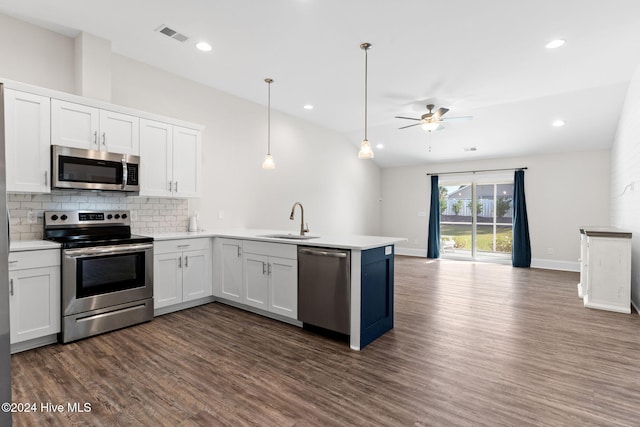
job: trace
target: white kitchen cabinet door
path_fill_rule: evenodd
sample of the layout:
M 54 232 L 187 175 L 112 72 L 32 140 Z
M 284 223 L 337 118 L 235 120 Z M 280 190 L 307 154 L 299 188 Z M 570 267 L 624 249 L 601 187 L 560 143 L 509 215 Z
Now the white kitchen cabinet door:
M 285 258 L 269 257 L 269 289 L 270 293 L 269 298 L 269 311 L 290 318 L 297 319 L 297 260 Z
M 139 134 L 139 118 L 131 115 L 104 110 L 100 110 L 99 133 L 100 150 L 114 153 L 136 155 L 140 155 Z
M 10 342 L 13 344 L 60 332 L 60 278 L 59 267 L 42 267 L 11 271 L 9 275 L 10 303 Z
M 164 254 L 154 254 L 154 309 L 160 308 L 182 302 L 182 265 L 181 253 L 168 253 Z
M 99 122 L 100 118 L 99 109 L 80 104 L 72 103 L 55 99 L 51 99 L 51 144 L 75 148 L 98 150 L 100 149 L 98 136 L 99 132 Z
M 173 143 L 173 126 L 169 124 L 145 119 L 140 119 L 140 156 L 141 166 L 140 195 L 144 196 L 171 197 L 173 188 L 172 184 L 173 176 L 173 155 L 172 151 Z
M 267 310 L 269 305 L 269 260 L 267 256 L 244 252 L 244 291 L 245 297 L 244 302 L 248 305 L 265 310 Z
M 199 197 L 200 189 L 201 159 L 201 131 L 174 126 L 173 131 L 173 188 L 175 197 Z
M 219 276 L 220 284 L 219 297 L 238 302 L 243 302 L 243 294 L 242 290 L 243 284 L 243 274 L 242 241 L 238 240 L 221 238 L 219 242 L 220 254 L 220 259 Z
M 51 193 L 49 181 L 50 175 L 50 98 L 18 91 L 6 89 L 5 94 L 5 127 L 6 181 L 7 191 L 11 192 L 36 193 Z
M 212 294 L 212 285 L 209 272 L 209 256 L 210 252 L 206 250 L 194 250 L 192 251 L 186 251 L 182 253 L 182 270 L 183 274 L 182 279 L 182 301 L 188 301 L 213 295 Z

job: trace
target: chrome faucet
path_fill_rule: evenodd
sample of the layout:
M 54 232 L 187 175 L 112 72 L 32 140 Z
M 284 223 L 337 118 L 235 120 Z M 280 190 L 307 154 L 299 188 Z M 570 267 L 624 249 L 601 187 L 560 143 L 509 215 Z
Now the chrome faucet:
M 294 214 L 295 208 L 296 206 L 300 206 L 301 214 L 301 218 L 300 235 L 304 237 L 305 233 L 309 231 L 308 227 L 308 223 L 305 228 L 304 217 L 304 209 L 301 203 L 299 202 L 295 202 L 292 207 L 290 216 L 290 220 L 294 220 Z

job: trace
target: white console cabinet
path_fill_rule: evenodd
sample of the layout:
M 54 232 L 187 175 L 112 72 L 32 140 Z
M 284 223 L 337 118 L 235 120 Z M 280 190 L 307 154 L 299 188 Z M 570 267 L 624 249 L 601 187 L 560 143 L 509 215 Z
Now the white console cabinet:
M 631 232 L 609 227 L 581 227 L 581 260 L 579 292 L 583 298 L 585 308 L 586 307 L 625 313 L 630 313 L 631 279 Z

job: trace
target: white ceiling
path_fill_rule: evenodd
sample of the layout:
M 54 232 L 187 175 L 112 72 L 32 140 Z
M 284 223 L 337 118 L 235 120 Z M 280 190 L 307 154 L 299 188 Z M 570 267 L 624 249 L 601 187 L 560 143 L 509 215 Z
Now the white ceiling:
M 384 149 L 376 149 L 375 161 L 383 167 L 409 164 L 604 149 L 611 145 L 627 86 L 640 57 L 640 0 L 542 0 L 530 1 L 496 0 L 394 0 L 134 0 L 0 0 L 0 12 L 73 36 L 81 30 L 112 41 L 112 51 L 264 105 L 268 94 L 264 77 L 272 77 L 272 108 L 344 133 L 357 147 L 364 134 L 364 53 L 358 45 L 369 41 L 369 139 L 373 145 L 384 142 Z M 397 115 L 420 117 L 429 102 L 452 109 L 445 117 L 472 115 L 473 121 L 446 124 L 446 129 L 428 134 L 418 126 L 403 130 L 396 129 L 411 122 L 393 118 Z M 182 44 L 153 30 L 166 24 L 191 38 Z M 566 39 L 566 46 L 555 50 L 544 49 L 545 43 L 556 38 Z M 214 46 L 210 53 L 197 52 L 193 44 L 204 39 Z M 554 128 L 550 123 L 557 118 L 565 119 L 566 127 Z M 464 152 L 465 147 L 477 147 L 476 152 Z M 313 103 L 311 112 L 301 107 Z

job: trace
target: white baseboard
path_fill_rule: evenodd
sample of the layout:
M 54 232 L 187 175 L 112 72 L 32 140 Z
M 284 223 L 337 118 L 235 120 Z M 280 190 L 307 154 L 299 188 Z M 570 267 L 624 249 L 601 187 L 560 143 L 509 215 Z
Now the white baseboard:
M 531 266 L 533 268 L 556 270 L 576 272 L 580 272 L 580 265 L 578 261 L 572 262 L 568 261 L 564 261 L 543 259 L 532 259 Z
M 533 268 L 578 272 L 580 271 L 580 265 L 578 261 L 573 262 L 556 260 L 542 259 L 532 259 L 531 266 Z M 426 249 L 422 248 L 408 248 L 395 246 L 395 254 L 399 255 L 421 257 L 426 258 Z
M 426 249 L 418 248 L 408 248 L 400 247 L 396 246 L 395 250 L 395 254 L 398 255 L 412 256 L 419 257 L 426 257 Z

